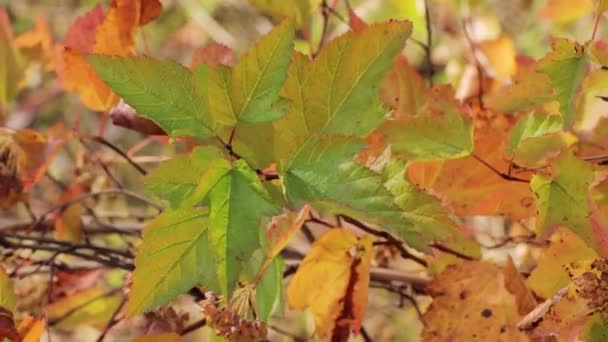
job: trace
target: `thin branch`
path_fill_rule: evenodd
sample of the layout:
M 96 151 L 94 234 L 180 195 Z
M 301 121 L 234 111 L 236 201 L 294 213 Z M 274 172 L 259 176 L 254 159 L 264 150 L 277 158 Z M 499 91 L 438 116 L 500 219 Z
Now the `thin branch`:
M 512 176 L 508 174 L 503 173 L 484 160 L 472 152 L 471 156 L 481 163 L 497 175 L 505 180 L 509 181 L 525 183 L 529 183 L 531 181 L 529 180 L 520 178 Z
M 484 89 L 483 86 L 483 72 L 482 67 L 477 57 L 476 52 L 476 48 L 475 44 L 471 38 L 468 31 L 467 26 L 467 22 L 464 18 L 462 21 L 462 26 L 465 38 L 469 45 L 471 50 L 476 69 L 477 73 L 478 83 L 478 91 L 477 96 L 479 103 L 482 108 L 484 107 L 483 100 Z
M 423 46 L 426 51 L 426 59 L 429 70 L 428 73 L 428 81 L 430 86 L 434 85 L 433 84 L 434 68 L 431 55 L 432 51 L 432 32 L 430 15 L 429 2 L 428 0 L 425 0 L 425 18 L 426 26 L 427 40 L 426 45 Z
M 100 136 L 95 136 L 85 135 L 81 137 L 95 142 L 96 142 L 105 146 L 112 150 L 124 159 L 136 169 L 140 174 L 144 175 L 148 174 L 146 170 L 134 161 L 123 151 L 119 148 L 104 138 Z
M 366 330 L 364 326 L 361 326 L 360 332 L 361 336 L 365 342 L 372 342 L 373 340 L 370 336 Z
M 425 324 L 422 311 L 420 308 L 418 303 L 414 297 L 406 293 L 401 289 L 393 286 L 389 284 L 379 283 L 375 283 L 369 286 L 373 288 L 383 289 L 388 291 L 399 295 L 403 299 L 407 300 L 411 303 L 415 310 L 419 319 L 423 325 Z
M 206 320 L 204 319 L 202 319 L 184 328 L 180 333 L 181 336 L 184 336 L 205 326 L 206 324 Z
M 326 0 L 322 0 L 321 5 L 321 12 L 323 19 L 322 29 L 317 48 L 312 54 L 312 58 L 314 59 L 320 52 L 325 42 L 326 37 L 328 29 L 330 10 Z
M 430 246 L 448 254 L 450 254 L 457 257 L 465 260 L 472 261 L 477 260 L 477 259 L 454 250 L 444 245 L 437 243 L 431 243 Z
M 389 233 L 385 231 L 377 230 L 368 226 L 361 222 L 351 217 L 344 215 L 339 215 L 343 220 L 364 231 L 368 233 L 382 238 L 389 242 L 394 246 L 399 249 L 401 256 L 406 259 L 410 259 L 423 266 L 424 267 L 428 267 L 428 263 L 424 259 L 414 255 L 407 250 L 403 244 L 403 242 L 393 236 Z
M 120 321 L 116 319 L 116 318 L 126 303 L 127 299 L 123 296 L 122 300 L 121 301 L 114 311 L 110 319 L 102 331 L 100 335 L 97 339 L 96 342 L 102 342 L 106 336 L 107 334 L 114 325 Z
M 88 300 L 81 304 L 71 309 L 61 316 L 53 320 L 49 320 L 49 325 L 55 325 L 62 321 L 89 305 L 97 301 L 106 297 L 109 297 L 114 295 L 122 290 L 121 288 L 115 288 L 105 292 Z

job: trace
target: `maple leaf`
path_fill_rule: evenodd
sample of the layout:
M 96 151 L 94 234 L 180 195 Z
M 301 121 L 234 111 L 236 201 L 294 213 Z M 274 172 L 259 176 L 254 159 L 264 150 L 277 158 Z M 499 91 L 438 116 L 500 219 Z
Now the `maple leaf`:
M 208 289 L 218 289 L 215 272 L 216 268 L 216 260 L 209 241 L 208 234 L 209 214 L 207 209 L 169 209 L 147 225 L 143 235 L 143 242 L 135 258 L 135 268 L 128 310 L 131 315 L 135 315 L 167 303 L 179 294 L 185 292 L 201 281 Z
M 330 230 L 317 239 L 309 252 L 299 266 L 288 287 L 287 296 L 290 308 L 298 310 L 309 308 L 314 315 L 316 330 L 320 337 L 330 337 L 336 341 L 342 341 L 347 339 L 350 331 L 358 333 L 366 310 L 373 237 L 369 235 L 361 238 L 346 229 L 335 228 Z
M 587 246 L 585 242 L 571 231 L 564 228 L 559 228 L 550 238 L 551 243 L 548 249 L 544 252 L 537 265 L 527 280 L 527 284 L 539 297 L 548 298 L 565 286 L 570 282 L 570 278 L 565 268 L 565 266 L 575 262 L 596 259 L 598 256 L 594 250 Z
M 108 12 L 104 14 L 100 6 L 80 17 L 71 25 L 66 34 L 64 45 L 57 45 L 56 53 L 57 74 L 67 91 L 79 92 L 82 102 L 92 110 L 104 111 L 109 109 L 118 102 L 118 98 L 110 89 L 97 75 L 95 71 L 84 59 L 84 55 L 90 53 L 106 55 L 128 56 L 136 54 L 134 35 L 138 26 L 146 24 L 160 13 L 160 3 L 156 0 L 113 0 Z
M 403 56 L 399 56 L 395 61 L 385 77 L 380 89 L 380 98 L 383 103 L 396 110 L 391 117 L 400 118 L 409 115 L 414 115 L 420 112 L 424 105 L 426 105 L 429 97 L 429 90 L 425 81 L 415 68 L 413 68 Z
M 498 151 L 504 150 L 507 136 L 504 128 L 496 127 L 491 124 L 475 128 L 475 139 L 473 155 L 464 158 L 437 162 L 420 162 L 412 163 L 408 168 L 408 175 L 411 181 L 425 190 L 430 191 L 436 195 L 458 216 L 477 215 L 492 215 L 499 214 L 516 219 L 520 219 L 533 216 L 535 212 L 533 195 L 527 183 L 520 181 L 516 182 L 507 180 L 494 172 L 488 165 L 507 175 L 509 168 L 509 164 Z M 530 175 L 529 171 L 516 175 L 522 179 Z
M 550 79 L 555 92 L 555 96 L 560 104 L 560 112 L 563 116 L 565 127 L 571 127 L 574 121 L 574 104 L 576 97 L 577 91 L 584 77 L 587 63 L 585 48 L 581 45 L 575 42 L 565 39 L 556 39 L 552 44 L 552 51 L 550 52 L 538 62 L 537 70 L 547 75 Z
M 566 226 L 573 231 L 592 247 L 596 247 L 589 217 L 590 213 L 588 202 L 591 184 L 594 179 L 594 173 L 591 166 L 573 156 L 570 152 L 565 152 L 553 163 L 553 177 L 537 174 L 531 179 L 530 186 L 536 195 L 539 212 L 536 223 L 538 232 L 544 236 L 550 233 L 553 228 L 560 225 Z
M 208 204 L 209 210 L 209 240 L 217 258 L 217 275 L 222 293 L 228 296 L 233 290 L 244 263 L 260 245 L 258 228 L 262 218 L 275 214 L 277 210 L 268 193 L 261 183 L 255 172 L 241 159 L 232 164 L 224 159 L 216 159 L 209 164 L 207 172 L 202 176 L 193 196 L 196 202 Z
M 451 340 L 528 341 L 526 334 L 519 331 L 516 325 L 520 318 L 515 297 L 507 289 L 505 285 L 507 281 L 503 272 L 498 266 L 485 262 L 467 262 L 456 265 L 451 265 L 444 271 L 432 280 L 426 289 L 433 298 L 430 308 L 424 314 L 425 326 L 422 333 L 422 341 Z M 454 310 L 458 310 L 458 319 L 454 319 Z
M 422 108 L 422 112 L 414 116 L 402 116 L 395 120 L 388 120 L 379 127 L 377 132 L 382 135 L 391 146 L 392 150 L 407 159 L 427 161 L 460 158 L 471 153 L 473 149 L 473 128 L 471 119 L 464 114 L 464 109 L 453 99 L 454 93 L 451 86 L 439 86 L 431 89 L 426 106 Z

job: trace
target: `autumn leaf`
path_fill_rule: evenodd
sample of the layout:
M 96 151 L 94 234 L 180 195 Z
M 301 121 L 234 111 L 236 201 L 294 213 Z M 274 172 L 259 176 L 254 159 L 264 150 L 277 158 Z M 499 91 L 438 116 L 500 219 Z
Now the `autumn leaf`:
M 500 268 L 487 262 L 468 262 L 456 265 L 451 265 L 434 279 L 427 287 L 427 291 L 434 300 L 424 316 L 425 326 L 422 333 L 422 341 L 451 340 L 512 341 L 529 341 L 528 337 L 515 326 L 520 318 L 515 297 L 507 289 L 505 285 L 505 276 Z M 454 316 L 457 310 L 458 316 Z
M 516 57 L 517 53 L 514 42 L 509 36 L 503 33 L 495 39 L 491 40 L 485 40 L 476 44 L 485 57 L 492 76 L 502 82 L 508 81 L 516 73 L 517 69 Z
M 42 64 L 46 70 L 51 70 L 55 69 L 55 64 L 53 52 L 52 38 L 47 21 L 44 17 L 39 17 L 36 21 L 35 27 L 28 31 L 22 33 L 15 38 L 15 45 L 23 54 L 36 61 Z
M 552 45 L 552 50 L 538 62 L 537 70 L 542 73 L 546 74 L 550 79 L 555 92 L 556 99 L 560 104 L 560 112 L 564 120 L 565 127 L 571 127 L 574 121 L 574 105 L 578 89 L 584 77 L 587 63 L 584 46 L 572 41 L 565 39 L 556 39 Z
M 18 329 L 23 338 L 22 342 L 39 342 L 42 334 L 46 326 L 46 321 L 43 319 L 36 319 L 30 316 L 26 316 L 19 321 Z
M 264 266 L 262 266 L 262 270 L 265 270 L 271 260 L 279 254 L 281 250 L 283 250 L 294 236 L 297 233 L 308 218 L 312 208 L 308 205 L 304 205 L 297 213 L 293 212 L 289 212 L 275 217 L 271 221 L 267 230 L 267 235 L 268 239 L 267 246 L 267 260 Z
M 229 48 L 221 44 L 213 42 L 203 47 L 196 49 L 193 54 L 191 60 L 190 64 L 190 68 L 194 70 L 200 64 L 204 64 L 210 67 L 216 67 L 220 65 L 232 67 L 234 58 L 232 49 Z
M 599 256 L 578 236 L 571 231 L 565 228 L 560 228 L 550 237 L 551 244 L 539 260 L 537 265 L 527 280 L 527 284 L 539 297 L 548 298 L 564 287 L 571 281 L 565 266 L 580 261 L 593 260 Z
M 104 55 L 127 56 L 136 54 L 135 32 L 139 25 L 143 25 L 159 15 L 161 9 L 160 4 L 157 0 L 113 0 L 108 12 L 104 14 L 102 8 L 98 6 L 75 21 L 68 30 L 64 44 L 56 47 L 56 53 L 57 73 L 66 90 L 79 93 L 84 104 L 93 110 L 104 111 L 109 109 L 118 102 L 118 98 L 110 89 L 97 75 L 95 71 L 84 59 L 84 55 L 91 53 Z
M 212 147 L 197 147 L 189 154 L 177 155 L 172 159 L 162 163 L 148 174 L 145 179 L 145 184 L 148 189 L 167 200 L 175 207 L 193 195 L 201 177 L 211 160 L 222 157 L 222 151 Z
M 147 225 L 143 235 L 143 242 L 135 259 L 135 270 L 133 274 L 133 282 L 128 309 L 130 315 L 137 315 L 160 305 L 166 304 L 180 293 L 186 291 L 201 281 L 209 290 L 218 288 L 215 272 L 216 268 L 216 260 L 211 247 L 208 236 L 208 209 L 187 209 L 168 210 Z
M 471 153 L 473 149 L 473 129 L 472 122 L 463 109 L 454 99 L 453 89 L 449 86 L 439 86 L 431 89 L 427 104 L 416 116 L 401 115 L 397 120 L 388 120 L 379 127 L 377 132 L 385 137 L 386 143 L 390 144 L 393 151 L 407 159 L 424 161 L 460 158 Z
M 380 98 L 384 104 L 395 110 L 392 116 L 398 119 L 410 115 L 418 114 L 427 103 L 429 94 L 429 90 L 425 81 L 415 68 L 414 69 L 402 55 L 395 60 L 392 67 L 388 72 L 380 88 Z
M 411 164 L 408 168 L 408 175 L 411 181 L 427 191 L 432 191 L 458 216 L 499 214 L 515 219 L 520 219 L 533 216 L 535 211 L 533 194 L 525 180 L 531 173 L 518 173 L 517 176 L 524 181 L 509 181 L 494 172 L 488 165 L 500 172 L 507 174 L 509 169 L 509 164 L 498 151 L 503 151 L 507 137 L 504 127 L 495 127 L 492 124 L 475 129 L 474 156 L 440 162 L 419 162 Z
M 369 236 L 360 238 L 348 230 L 340 228 L 333 228 L 316 240 L 311 249 L 298 268 L 288 287 L 287 296 L 290 308 L 298 310 L 309 308 L 314 315 L 316 330 L 320 337 L 329 337 L 333 340 L 339 341 L 346 340 L 350 332 L 358 333 L 367 307 L 367 297 L 373 238 Z
M 530 186 L 536 197 L 537 206 L 539 211 L 536 223 L 537 231 L 543 236 L 547 236 L 556 226 L 566 226 L 582 238 L 588 245 L 596 247 L 589 218 L 590 210 L 587 202 L 590 192 L 590 185 L 594 178 L 593 169 L 586 163 L 576 158 L 571 153 L 565 152 L 553 164 L 552 178 L 541 174 L 536 174 L 530 182 Z

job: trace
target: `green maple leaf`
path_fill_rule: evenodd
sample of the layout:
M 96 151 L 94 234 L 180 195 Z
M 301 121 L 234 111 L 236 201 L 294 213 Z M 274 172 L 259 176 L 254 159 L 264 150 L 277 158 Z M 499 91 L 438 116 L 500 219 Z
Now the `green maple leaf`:
M 177 136 L 188 135 L 200 138 L 209 137 L 215 129 L 213 120 L 207 109 L 207 98 L 205 92 L 206 66 L 197 67 L 196 75 L 183 66 L 172 61 L 160 61 L 147 57 L 125 57 L 92 55 L 87 57 L 87 61 L 91 64 L 101 79 L 106 83 L 131 106 L 137 110 L 138 114 L 153 120 L 171 136 Z
M 547 75 L 550 79 L 555 92 L 555 98 L 560 102 L 560 111 L 564 120 L 565 127 L 571 127 L 574 121 L 574 107 L 577 91 L 585 75 L 587 60 L 584 47 L 578 43 L 565 39 L 556 39 L 552 45 L 552 50 L 538 62 L 537 70 Z
M 189 155 L 179 155 L 168 161 L 162 163 L 145 177 L 145 183 L 146 187 L 157 195 L 169 201 L 173 207 L 177 206 L 193 194 L 197 186 L 202 175 L 207 168 L 210 161 L 221 157 L 225 154 L 218 149 L 213 147 L 208 146 L 206 147 L 197 147 Z
M 273 103 L 278 100 L 278 93 L 285 79 L 290 57 L 290 53 L 293 48 L 293 25 L 288 21 L 284 21 L 282 24 L 256 42 L 239 61 L 235 67 L 231 70 L 225 67 L 218 67 L 211 70 L 209 78 L 210 104 L 212 111 L 218 111 L 238 122 L 252 123 L 267 122 L 278 119 L 283 113 L 272 108 Z
M 397 153 L 408 159 L 424 161 L 459 158 L 469 155 L 473 149 L 473 128 L 472 121 L 464 114 L 464 110 L 454 99 L 454 93 L 451 86 L 439 86 L 432 89 L 427 104 L 417 116 L 403 116 L 396 120 L 388 120 L 379 127 L 378 132 L 386 137 L 386 141 L 391 144 L 392 151 Z
M 516 125 L 511 129 L 507 146 L 506 147 L 506 152 L 511 153 L 527 140 L 540 137 L 545 135 L 562 131 L 563 127 L 563 121 L 560 116 L 547 114 L 546 113 L 538 114 L 530 113 L 518 121 Z
M 319 206 L 325 207 L 341 213 L 373 221 L 397 217 L 400 211 L 393 203 L 393 197 L 384 186 L 381 176 L 364 167 L 353 162 L 353 156 L 365 145 L 362 140 L 354 137 L 338 136 L 311 137 L 291 161 L 280 166 L 286 198 L 298 207 L 307 202 L 312 202 Z
M 403 162 L 391 161 L 384 168 L 385 187 L 394 195 L 394 202 L 401 210 L 402 219 L 393 224 L 393 230 L 400 232 L 405 241 L 420 249 L 425 249 L 427 240 L 441 242 L 449 247 L 471 257 L 480 257 L 479 245 L 475 241 L 464 234 L 453 219 L 442 206 L 439 200 L 433 196 L 419 189 L 406 178 L 406 167 Z M 424 243 L 411 244 L 421 239 Z
M 588 203 L 589 188 L 594 178 L 594 173 L 590 165 L 576 158 L 570 153 L 565 153 L 556 160 L 553 166 L 553 178 L 538 174 L 533 177 L 530 183 L 531 188 L 536 195 L 539 212 L 536 223 L 538 232 L 545 235 L 550 229 L 560 225 L 566 226 L 578 235 L 591 246 L 595 246 L 592 229 L 589 218 L 590 210 Z
M 218 284 L 215 277 L 216 261 L 208 236 L 209 214 L 207 209 L 199 209 L 181 208 L 167 210 L 147 225 L 143 234 L 143 242 L 138 251 L 135 261 L 135 268 L 129 304 L 129 314 L 134 315 L 139 314 L 160 305 L 166 304 L 180 294 L 188 290 L 200 282 L 207 288 L 218 289 Z
M 261 245 L 259 237 L 261 218 L 275 214 L 277 210 L 255 172 L 241 159 L 232 164 L 224 159 L 217 159 L 210 164 L 205 174 L 201 177 L 199 185 L 193 196 L 196 202 L 207 204 L 209 208 L 209 236 L 212 248 L 217 258 L 217 277 L 223 294 L 230 295 L 238 279 L 240 270 L 251 255 Z

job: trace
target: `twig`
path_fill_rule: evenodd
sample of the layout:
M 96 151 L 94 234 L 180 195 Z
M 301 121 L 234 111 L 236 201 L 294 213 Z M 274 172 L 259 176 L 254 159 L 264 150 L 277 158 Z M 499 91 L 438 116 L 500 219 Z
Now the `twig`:
M 414 255 L 407 250 L 403 244 L 403 242 L 393 236 L 389 233 L 385 231 L 376 230 L 353 218 L 345 215 L 337 215 L 345 221 L 362 230 L 368 233 L 382 238 L 389 242 L 394 246 L 399 249 L 401 256 L 406 259 L 410 259 L 423 266 L 424 267 L 428 267 L 428 263 L 424 259 Z
M 477 259 L 467 255 L 461 253 L 441 244 L 437 243 L 431 243 L 430 246 L 437 249 L 441 251 L 452 255 L 465 260 L 472 261 L 477 260 Z
M 422 47 L 424 47 L 426 51 L 426 58 L 429 70 L 428 73 L 428 81 L 430 86 L 434 85 L 433 84 L 434 68 L 432 61 L 431 51 L 432 45 L 432 30 L 431 26 L 430 13 L 429 4 L 428 0 L 425 0 L 425 16 L 427 39 L 426 45 Z
M 497 175 L 504 179 L 504 180 L 518 182 L 524 183 L 528 183 L 531 181 L 529 180 L 520 178 L 509 175 L 501 172 L 484 160 L 475 154 L 471 152 L 471 156 L 481 163 Z
M 322 29 L 317 48 L 313 53 L 312 56 L 313 60 L 319 54 L 324 44 L 326 37 L 328 29 L 329 17 L 330 12 L 329 7 L 326 0 L 322 0 L 321 5 L 321 12 L 323 19 Z
M 592 43 L 595 39 L 599 24 L 600 19 L 602 15 L 602 14 L 600 11 L 600 1 L 597 1 L 596 4 L 596 12 L 591 39 L 591 41 Z
M 393 285 L 381 283 L 375 283 L 369 286 L 375 288 L 383 289 L 393 293 L 398 294 L 400 298 L 408 300 L 411 303 L 415 310 L 419 319 L 423 325 L 425 324 L 422 311 L 419 306 L 418 303 L 414 297 L 404 292 L 400 289 L 393 286 Z
M 205 326 L 206 324 L 206 320 L 204 319 L 202 319 L 184 328 L 180 333 L 181 336 L 184 336 L 188 334 Z
M 370 336 L 366 330 L 364 326 L 361 326 L 360 332 L 361 336 L 365 342 L 372 342 L 373 340 Z
M 126 302 L 126 297 L 123 296 L 122 300 L 121 301 L 114 311 L 110 319 L 102 331 L 100 335 L 97 339 L 96 342 L 102 342 L 103 340 L 106 336 L 109 331 L 119 320 L 116 320 L 116 318 L 125 304 Z
M 49 325 L 55 325 L 77 312 L 82 309 L 98 300 L 108 297 L 112 296 L 122 290 L 121 288 L 115 288 L 105 292 L 88 300 L 81 304 L 71 309 L 61 316 L 53 320 L 49 320 Z
M 483 72 L 482 67 L 477 57 L 476 52 L 476 48 L 475 44 L 472 40 L 468 32 L 466 19 L 462 19 L 462 25 L 464 36 L 470 47 L 475 65 L 477 73 L 478 83 L 478 91 L 477 96 L 479 103 L 482 108 L 484 107 L 483 100 L 484 89 L 483 88 Z
M 147 174 L 147 171 L 129 157 L 126 153 L 116 146 L 108 141 L 104 138 L 100 136 L 83 135 L 82 138 L 84 138 L 96 142 L 105 146 L 109 148 L 115 152 L 124 159 L 136 169 L 140 174 L 145 175 Z

